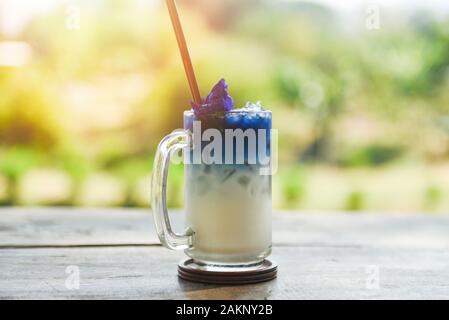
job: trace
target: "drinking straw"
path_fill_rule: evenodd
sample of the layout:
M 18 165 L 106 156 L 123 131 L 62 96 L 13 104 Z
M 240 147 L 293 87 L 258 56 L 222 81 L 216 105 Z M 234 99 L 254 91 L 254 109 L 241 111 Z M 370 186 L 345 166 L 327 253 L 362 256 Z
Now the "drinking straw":
M 176 36 L 177 41 L 181 55 L 187 77 L 189 83 L 190 89 L 194 102 L 202 105 L 202 100 L 195 75 L 188 48 L 186 42 L 182 26 L 179 17 L 175 2 L 174 0 L 166 0 L 167 5 L 170 16 Z

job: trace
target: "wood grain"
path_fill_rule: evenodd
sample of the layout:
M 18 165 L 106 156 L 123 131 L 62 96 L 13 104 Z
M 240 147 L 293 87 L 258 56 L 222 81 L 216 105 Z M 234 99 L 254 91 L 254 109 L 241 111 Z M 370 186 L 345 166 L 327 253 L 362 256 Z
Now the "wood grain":
M 173 252 L 161 247 L 155 233 L 149 210 L 73 209 L 0 209 L 0 299 L 380 299 L 449 299 L 449 216 L 413 215 L 279 213 L 274 214 L 274 240 L 273 257 L 279 264 L 279 278 L 271 282 L 244 286 L 214 286 L 191 283 L 178 279 L 176 275 L 177 264 L 185 255 L 181 252 Z M 80 290 L 70 290 L 65 287 L 67 266 L 78 266 L 80 271 Z M 172 219 L 177 230 L 183 229 L 183 215 L 173 211 Z M 374 273 L 379 275 L 379 288 L 369 281 Z
M 275 248 L 273 256 L 280 265 L 278 278 L 272 282 L 245 286 L 216 286 L 191 283 L 178 279 L 176 275 L 177 262 L 184 257 L 182 253 L 169 251 L 159 247 L 130 247 L 126 248 L 85 248 L 25 249 L 2 250 L 0 258 L 0 299 L 193 299 L 373 299 L 377 298 L 390 299 L 449 299 L 449 256 L 446 250 L 426 250 L 419 251 L 408 249 L 341 248 L 291 247 Z M 65 285 L 67 275 L 64 270 L 71 265 L 78 266 L 80 271 L 80 290 L 68 290 Z M 371 266 L 378 268 L 380 280 L 378 289 L 367 285 Z
M 313 213 L 277 212 L 273 216 L 273 242 L 275 246 L 349 246 L 354 247 L 367 246 L 399 248 L 449 248 L 449 215 L 371 214 Z M 98 209 L 73 209 L 51 208 L 33 209 L 17 208 L 15 209 L 0 209 L 0 247 L 17 246 L 27 247 L 38 246 L 120 245 L 152 245 L 159 244 L 155 231 L 150 210 Z M 183 231 L 184 226 L 184 215 L 178 211 L 172 211 L 171 220 L 175 230 Z

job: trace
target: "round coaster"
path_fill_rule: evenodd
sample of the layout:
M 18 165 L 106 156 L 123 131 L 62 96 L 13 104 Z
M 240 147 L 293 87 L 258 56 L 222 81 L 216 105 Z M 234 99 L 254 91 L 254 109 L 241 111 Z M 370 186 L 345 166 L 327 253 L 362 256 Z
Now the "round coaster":
M 228 267 L 212 265 L 205 265 L 197 263 L 192 259 L 187 259 L 178 264 L 178 276 L 183 279 L 188 281 L 212 284 L 229 285 L 234 285 L 251 284 L 269 281 L 275 279 L 277 275 L 277 265 L 278 264 L 266 258 L 262 263 L 255 265 L 240 267 Z

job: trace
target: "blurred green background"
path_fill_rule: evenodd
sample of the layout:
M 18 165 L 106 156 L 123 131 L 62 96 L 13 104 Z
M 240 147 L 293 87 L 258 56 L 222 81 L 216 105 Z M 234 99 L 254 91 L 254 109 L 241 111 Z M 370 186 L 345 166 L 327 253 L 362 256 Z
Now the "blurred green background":
M 203 96 L 221 76 L 226 78 L 237 105 L 259 100 L 274 113 L 274 127 L 280 130 L 280 171 L 274 178 L 273 201 L 276 209 L 408 212 L 449 212 L 449 7 L 438 1 L 432 4 L 401 1 L 393 7 L 386 2 L 340 1 L 210 0 L 178 0 L 179 7 Z M 189 108 L 190 96 L 169 18 L 162 0 L 42 1 L 0 0 L 0 205 L 116 206 L 145 207 L 149 206 L 149 177 L 155 148 L 162 137 L 182 125 L 182 112 Z M 183 167 L 177 166 L 170 170 L 169 206 L 183 206 Z

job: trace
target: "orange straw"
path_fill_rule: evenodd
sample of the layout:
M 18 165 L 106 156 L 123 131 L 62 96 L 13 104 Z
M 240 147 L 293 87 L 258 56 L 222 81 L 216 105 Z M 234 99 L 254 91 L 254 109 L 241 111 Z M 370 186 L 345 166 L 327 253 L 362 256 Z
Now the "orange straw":
M 182 27 L 174 0 L 166 0 L 166 1 L 171 19 L 176 36 L 179 48 L 183 62 L 193 99 L 197 104 L 202 104 L 202 101 L 194 71 L 189 52 Z

